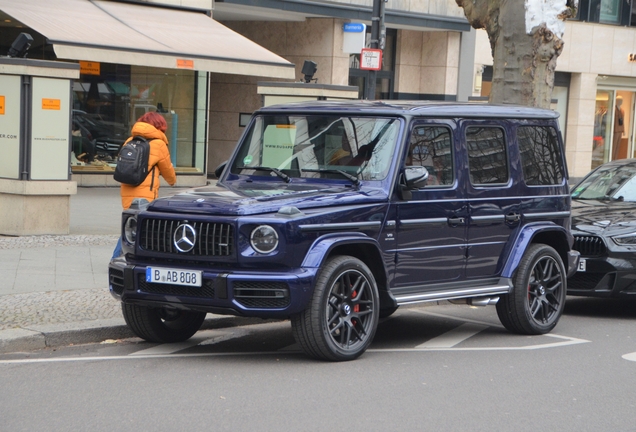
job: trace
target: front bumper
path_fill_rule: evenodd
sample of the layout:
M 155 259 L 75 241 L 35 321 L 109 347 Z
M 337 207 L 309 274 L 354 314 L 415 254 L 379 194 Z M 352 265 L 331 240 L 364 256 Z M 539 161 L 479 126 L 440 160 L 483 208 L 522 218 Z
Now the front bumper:
M 636 257 L 633 259 L 625 258 L 599 257 L 581 257 L 585 262 L 585 271 L 578 271 L 568 279 L 567 295 L 602 297 L 628 297 L 635 298 L 636 294 Z
M 145 282 L 146 266 L 128 264 L 122 257 L 111 261 L 109 265 L 109 288 L 113 297 L 125 303 L 154 307 L 170 306 L 180 309 L 243 316 L 267 318 L 284 318 L 305 309 L 313 293 L 313 286 L 318 269 L 294 269 L 287 272 L 263 272 L 211 270 L 207 269 L 203 270 L 202 287 L 189 287 L 178 285 Z

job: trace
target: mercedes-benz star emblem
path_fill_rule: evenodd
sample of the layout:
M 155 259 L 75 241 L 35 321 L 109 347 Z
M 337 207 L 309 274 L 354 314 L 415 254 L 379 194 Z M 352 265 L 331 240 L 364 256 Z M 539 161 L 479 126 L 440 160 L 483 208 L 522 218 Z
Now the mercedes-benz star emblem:
M 176 249 L 180 252 L 190 252 L 194 247 L 196 239 L 196 231 L 191 225 L 187 224 L 180 224 L 176 229 L 173 236 L 173 242 Z

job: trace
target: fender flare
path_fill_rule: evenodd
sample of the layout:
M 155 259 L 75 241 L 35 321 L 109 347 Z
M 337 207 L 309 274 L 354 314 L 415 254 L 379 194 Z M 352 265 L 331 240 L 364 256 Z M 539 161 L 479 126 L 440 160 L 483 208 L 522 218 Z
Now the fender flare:
M 335 247 L 347 244 L 356 244 L 365 243 L 373 246 L 381 257 L 381 250 L 377 241 L 361 233 L 332 233 L 321 236 L 315 240 L 308 250 L 300 267 L 307 268 L 317 268 L 322 265 L 329 254 Z
M 569 235 L 568 231 L 563 227 L 550 222 L 538 222 L 531 224 L 525 225 L 518 233 L 515 240 L 502 271 L 502 277 L 508 278 L 512 278 L 521 261 L 526 250 L 536 236 L 541 233 L 549 232 L 562 233 L 567 240 Z M 562 257 L 563 262 L 567 273 L 568 269 L 568 263 L 567 258 Z

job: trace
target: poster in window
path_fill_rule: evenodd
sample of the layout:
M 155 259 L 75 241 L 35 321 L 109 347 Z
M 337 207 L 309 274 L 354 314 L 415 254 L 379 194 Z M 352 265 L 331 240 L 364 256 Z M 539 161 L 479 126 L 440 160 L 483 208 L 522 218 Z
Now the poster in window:
M 32 117 L 31 140 L 31 155 L 30 178 L 34 180 L 68 180 L 69 175 L 70 139 L 70 80 L 34 77 L 32 85 Z
M 19 179 L 20 168 L 19 164 L 20 148 L 20 97 L 21 81 L 19 76 L 13 75 L 0 75 L 0 102 L 1 106 L 0 113 L 0 178 Z
M 289 169 L 291 164 L 291 160 L 296 133 L 296 127 L 293 125 L 270 125 L 265 129 L 263 140 L 263 146 L 262 165 L 266 167 L 271 167 L 281 169 Z

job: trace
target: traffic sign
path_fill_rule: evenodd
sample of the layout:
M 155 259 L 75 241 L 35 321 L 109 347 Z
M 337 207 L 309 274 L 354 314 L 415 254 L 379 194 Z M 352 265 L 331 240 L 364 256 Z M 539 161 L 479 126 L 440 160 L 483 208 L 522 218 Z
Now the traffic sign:
M 380 70 L 382 65 L 382 49 L 369 49 L 365 48 L 361 50 L 360 65 L 360 70 Z

